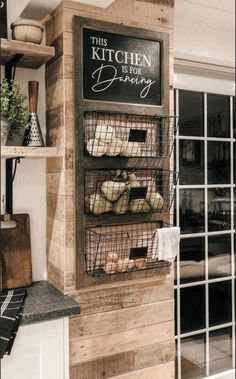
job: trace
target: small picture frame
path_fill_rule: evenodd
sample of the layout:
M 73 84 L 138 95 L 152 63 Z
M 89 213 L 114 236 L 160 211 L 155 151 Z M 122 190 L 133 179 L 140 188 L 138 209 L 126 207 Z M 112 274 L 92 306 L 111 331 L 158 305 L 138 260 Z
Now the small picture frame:
M 197 162 L 197 153 L 195 141 L 189 140 L 183 140 L 182 154 L 182 158 L 185 163 L 193 164 Z

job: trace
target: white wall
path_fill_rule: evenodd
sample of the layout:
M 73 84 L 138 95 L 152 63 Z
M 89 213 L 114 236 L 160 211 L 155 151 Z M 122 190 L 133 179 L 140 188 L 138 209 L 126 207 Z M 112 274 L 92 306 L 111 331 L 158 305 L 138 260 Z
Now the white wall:
M 14 207 L 13 211 L 16 213 L 27 213 L 30 215 L 31 227 L 31 241 L 32 255 L 33 277 L 34 281 L 45 279 L 47 278 L 46 259 L 46 179 L 45 175 L 46 171 L 46 160 L 41 160 L 21 159 L 21 162 L 18 166 L 14 184 Z M 42 131 L 45 138 L 46 127 L 45 106 L 45 85 L 44 81 L 45 75 L 45 69 L 43 65 L 39 70 L 30 70 L 17 68 L 16 73 L 16 82 L 21 84 L 23 92 L 28 96 L 28 81 L 32 80 L 36 80 L 40 82 L 39 89 L 38 114 Z M 8 21 L 13 21 L 18 17 L 28 0 L 10 0 L 8 3 Z M 1 161 L 1 195 L 5 194 L 5 161 Z M 1 202 L 1 214 L 3 211 Z M 2 78 L 4 71 L 2 67 Z
M 175 55 L 182 54 L 192 54 L 196 56 L 204 57 L 206 61 L 209 59 L 214 59 L 233 62 L 235 59 L 235 0 L 175 0 L 174 29 L 174 51 Z
M 182 89 L 198 91 L 203 92 L 223 94 L 228 95 L 235 96 L 235 83 L 233 78 L 228 80 L 217 77 L 211 77 L 194 74 L 179 71 L 179 72 L 175 73 L 174 76 L 173 84 L 175 88 Z
M 56 8 L 61 1 L 62 0 L 26 0 L 28 1 L 28 3 L 24 10 L 22 14 L 22 17 L 29 18 L 33 18 L 38 20 L 42 18 L 47 14 L 48 14 L 54 9 Z M 76 2 L 85 3 L 90 5 L 94 5 L 100 7 L 106 7 L 110 5 L 114 0 L 73 0 Z
M 8 37 L 12 36 L 11 35 L 11 29 L 10 27 L 11 23 L 15 21 L 19 16 L 23 10 L 30 0 L 9 0 L 7 1 L 8 15 Z
M 32 266 L 33 266 L 33 280 L 37 280 L 46 279 L 47 275 L 46 266 L 46 180 L 45 176 L 46 168 L 46 160 L 26 159 L 21 159 L 21 162 L 18 166 L 14 183 L 14 213 L 26 213 L 30 214 L 31 230 Z M 44 81 L 45 69 L 43 67 L 37 70 L 16 69 L 16 82 L 21 84 L 23 90 L 26 95 L 28 94 L 27 83 L 30 80 L 37 80 L 40 84 L 39 91 L 38 114 L 43 135 L 45 136 L 46 127 L 45 112 L 45 88 Z M 5 194 L 5 161 L 3 161 L 1 167 L 2 178 L 1 183 L 1 195 Z
M 30 215 L 31 229 L 31 240 L 32 255 L 33 281 L 43 280 L 47 278 L 46 235 L 46 160 L 41 160 L 21 159 L 21 163 L 18 166 L 16 176 L 14 182 L 14 213 L 26 213 Z M 45 85 L 44 81 L 46 68 L 42 67 L 38 70 L 30 70 L 17 68 L 16 73 L 16 80 L 22 87 L 23 92 L 28 96 L 27 82 L 31 80 L 36 80 L 40 82 L 39 91 L 38 114 L 41 127 L 44 137 L 46 132 L 45 101 Z M 8 0 L 8 37 L 11 39 L 10 24 L 18 18 L 30 0 Z M 1 196 L 5 194 L 5 161 L 1 161 Z M 42 7 L 48 6 L 48 0 L 31 0 L 32 5 L 38 5 L 40 2 Z M 99 0 L 99 5 L 104 6 L 111 2 L 111 0 Z M 50 10 L 58 3 L 58 0 L 53 0 L 50 4 Z M 96 0 L 91 0 L 87 3 L 96 3 Z M 3 67 L 1 71 L 3 77 L 4 72 Z M 1 215 L 3 212 L 1 201 Z

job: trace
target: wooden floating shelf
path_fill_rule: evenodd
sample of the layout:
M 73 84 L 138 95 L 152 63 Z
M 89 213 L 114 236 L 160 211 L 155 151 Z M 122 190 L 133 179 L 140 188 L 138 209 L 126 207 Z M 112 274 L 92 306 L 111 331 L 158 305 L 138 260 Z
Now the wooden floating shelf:
M 13 40 L 6 39 L 0 38 L 0 44 L 1 54 L 0 59 L 1 65 L 5 65 L 10 62 L 12 58 L 16 57 L 16 54 L 21 54 L 23 55 L 17 64 L 18 67 L 27 68 L 37 69 L 47 62 L 49 60 L 55 56 L 55 48 L 53 47 L 25 42 Z
M 1 157 L 2 159 L 13 158 L 22 157 L 34 159 L 38 159 L 49 158 L 58 157 L 60 156 L 57 148 L 51 147 L 26 147 L 18 146 L 20 147 L 10 146 L 1 146 Z

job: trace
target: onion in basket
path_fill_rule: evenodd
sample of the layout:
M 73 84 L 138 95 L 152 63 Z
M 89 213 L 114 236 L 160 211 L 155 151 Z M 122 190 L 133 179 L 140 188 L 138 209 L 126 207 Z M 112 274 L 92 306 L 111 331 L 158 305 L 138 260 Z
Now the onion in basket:
M 145 199 L 135 199 L 130 201 L 129 211 L 133 213 L 145 212 L 149 212 L 150 211 L 150 207 L 146 201 Z
M 127 193 L 123 193 L 118 200 L 114 203 L 113 208 L 113 212 L 116 214 L 123 214 L 127 212 L 129 208 L 129 197 Z
M 106 263 L 111 262 L 117 262 L 118 260 L 118 255 L 115 253 L 111 253 L 113 252 L 109 253 L 106 255 Z
M 105 273 L 109 274 L 113 274 L 116 273 L 117 268 L 117 264 L 114 262 L 108 262 L 104 265 L 104 269 Z
M 122 147 L 123 142 L 119 139 L 117 138 L 113 138 L 110 143 L 109 142 L 108 149 L 106 155 L 111 156 L 116 156 L 120 154 Z
M 87 143 L 87 150 L 91 156 L 100 157 L 107 153 L 108 147 L 105 143 L 103 143 L 97 139 L 90 139 Z
M 141 156 L 141 148 L 139 143 L 138 142 L 134 142 L 124 141 L 123 144 L 121 152 L 121 155 L 129 157 L 137 157 Z
M 164 200 L 162 196 L 157 192 L 149 192 L 147 195 L 146 199 L 148 202 L 150 206 L 153 210 L 161 210 L 163 208 L 164 204 Z
M 106 181 L 101 186 L 101 190 L 105 197 L 110 201 L 116 201 L 124 191 L 126 189 L 126 185 L 124 182 Z
M 125 259 L 119 259 L 117 263 L 117 272 L 125 272 L 133 268 L 135 264 L 134 260 L 132 260 L 128 258 L 123 258 Z
M 102 213 L 110 212 L 112 209 L 112 203 L 106 199 L 101 195 L 97 193 L 96 194 L 92 194 L 89 198 L 89 204 L 90 212 L 95 215 L 104 214 Z
M 138 258 L 140 259 L 135 259 L 135 265 L 137 269 L 143 269 L 147 268 L 147 260 L 144 258 Z
M 113 138 L 115 138 L 115 129 L 108 125 L 97 125 L 95 132 L 95 138 L 100 140 L 106 143 L 110 143 Z

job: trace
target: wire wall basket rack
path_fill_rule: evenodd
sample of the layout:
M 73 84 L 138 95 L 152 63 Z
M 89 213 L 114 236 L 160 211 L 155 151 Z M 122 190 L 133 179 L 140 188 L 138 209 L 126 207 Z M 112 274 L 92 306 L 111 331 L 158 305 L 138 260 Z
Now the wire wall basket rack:
M 84 113 L 84 147 L 86 155 L 96 157 L 124 157 L 129 158 L 133 157 L 140 158 L 169 158 L 172 152 L 176 133 L 178 125 L 178 118 L 175 116 L 144 116 L 119 113 L 111 113 L 98 111 Z
M 176 185 L 178 178 L 178 174 L 174 171 L 162 169 L 142 169 L 120 170 L 101 170 L 86 170 L 85 177 L 85 213 L 90 215 L 97 216 L 104 214 L 116 214 L 117 216 L 127 214 L 155 212 L 158 213 L 168 212 L 171 208 L 174 198 Z
M 151 223 L 133 224 L 117 226 L 86 228 L 86 244 L 85 253 L 86 271 L 89 275 L 97 277 L 146 270 L 171 266 L 170 262 L 158 259 L 158 228 L 163 227 L 161 222 L 157 223 Z

